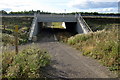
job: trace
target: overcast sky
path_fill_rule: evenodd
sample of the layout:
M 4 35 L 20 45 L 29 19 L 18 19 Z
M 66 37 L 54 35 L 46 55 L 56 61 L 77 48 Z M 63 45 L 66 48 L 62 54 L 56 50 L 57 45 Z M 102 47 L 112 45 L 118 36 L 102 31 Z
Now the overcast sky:
M 41 10 L 51 12 L 61 13 L 66 12 L 98 12 L 102 13 L 100 12 L 107 13 L 117 13 L 118 11 L 118 1 L 120 0 L 1 0 L 0 3 L 0 10 L 4 10 L 8 12 L 13 11 L 23 11 L 27 10 L 25 11 L 34 10 Z

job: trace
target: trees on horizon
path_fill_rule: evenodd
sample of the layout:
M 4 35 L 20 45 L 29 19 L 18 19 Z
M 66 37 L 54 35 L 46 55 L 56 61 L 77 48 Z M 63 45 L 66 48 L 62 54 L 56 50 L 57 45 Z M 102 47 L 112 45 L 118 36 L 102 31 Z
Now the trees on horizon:
M 19 11 L 15 12 L 11 11 L 12 12 L 6 12 L 5 10 L 1 10 L 0 12 L 3 14 L 28 14 L 33 15 L 34 13 L 47 14 L 74 14 L 72 15 L 76 14 L 80 14 L 79 13 L 82 15 L 114 15 L 112 16 L 116 15 L 120 16 L 120 13 L 105 13 L 91 12 L 79 12 L 65 13 L 57 13 L 45 12 L 40 10 L 34 11 L 35 10 L 25 11 L 27 10 L 23 11 Z

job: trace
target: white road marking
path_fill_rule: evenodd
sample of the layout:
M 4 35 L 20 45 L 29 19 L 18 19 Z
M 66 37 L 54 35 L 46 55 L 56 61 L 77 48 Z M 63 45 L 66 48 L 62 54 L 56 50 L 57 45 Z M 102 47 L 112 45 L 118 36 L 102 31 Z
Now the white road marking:
M 56 42 L 57 40 L 57 38 L 54 33 L 54 38 Z

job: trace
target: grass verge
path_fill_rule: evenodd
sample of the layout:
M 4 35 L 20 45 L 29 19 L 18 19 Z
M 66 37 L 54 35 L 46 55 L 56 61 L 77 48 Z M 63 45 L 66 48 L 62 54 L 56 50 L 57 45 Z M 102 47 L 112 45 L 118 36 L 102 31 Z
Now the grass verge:
M 39 49 L 37 48 L 29 47 L 25 49 L 20 51 L 18 54 L 16 54 L 12 51 L 4 51 L 2 57 L 3 57 L 2 60 L 2 68 L 3 68 L 2 70 L 3 78 L 41 78 L 42 76 L 41 68 L 46 66 L 50 64 L 50 57 L 48 52 L 44 50 Z
M 118 42 L 118 26 L 112 25 L 110 27 L 101 31 L 94 32 L 92 33 L 84 34 L 80 34 L 73 36 L 72 37 L 68 39 L 67 43 L 72 46 L 81 51 L 82 51 L 84 56 L 89 56 L 95 59 L 98 59 L 101 63 L 109 68 L 109 70 L 114 71 L 119 71 L 120 69 L 118 66 L 120 66 L 120 57 L 119 59 L 120 55 L 118 53 L 118 48 L 119 50 L 118 45 L 119 47 Z

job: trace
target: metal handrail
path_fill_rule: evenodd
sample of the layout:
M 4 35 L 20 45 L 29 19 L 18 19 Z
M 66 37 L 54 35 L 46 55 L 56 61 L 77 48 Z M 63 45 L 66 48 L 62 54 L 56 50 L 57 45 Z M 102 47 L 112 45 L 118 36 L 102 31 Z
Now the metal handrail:
M 35 26 L 37 18 L 37 14 L 35 12 L 34 17 L 34 18 L 32 22 L 31 28 L 29 32 L 30 32 L 29 35 L 30 33 L 29 37 L 29 40 L 33 39 L 32 38 L 33 33 Z M 32 34 L 31 35 L 31 33 L 32 33 Z
M 87 30 L 88 28 L 88 32 L 92 32 L 91 28 L 89 26 L 86 22 L 81 15 L 82 14 L 79 14 L 79 18 L 77 19 L 81 19 L 78 21 L 82 21 L 82 23 L 86 26 L 84 26 Z

